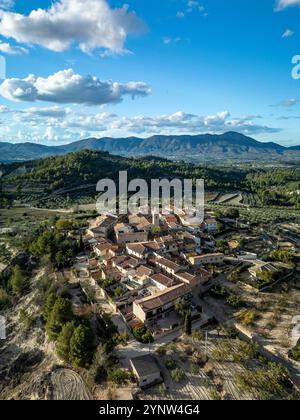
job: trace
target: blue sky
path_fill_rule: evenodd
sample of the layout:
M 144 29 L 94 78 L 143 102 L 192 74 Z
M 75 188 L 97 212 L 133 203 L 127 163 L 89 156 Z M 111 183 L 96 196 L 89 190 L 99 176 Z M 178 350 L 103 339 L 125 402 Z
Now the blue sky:
M 22 142 L 29 141 L 46 144 L 61 144 L 87 137 L 120 136 L 149 136 L 155 134 L 178 134 L 219 133 L 235 130 L 263 141 L 274 141 L 286 145 L 300 144 L 300 80 L 292 78 L 292 58 L 300 54 L 300 0 L 127 0 L 128 10 L 120 0 L 25 0 L 0 0 L 0 53 L 6 60 L 6 79 L 0 81 L 0 141 Z

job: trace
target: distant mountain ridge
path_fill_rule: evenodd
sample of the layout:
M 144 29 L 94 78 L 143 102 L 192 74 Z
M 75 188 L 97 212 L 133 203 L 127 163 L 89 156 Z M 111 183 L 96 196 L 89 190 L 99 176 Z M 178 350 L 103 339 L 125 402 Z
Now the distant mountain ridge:
M 56 156 L 86 149 L 100 151 L 106 151 L 111 154 L 125 156 L 133 156 L 133 157 L 150 155 L 172 159 L 181 159 L 197 161 L 210 159 L 215 161 L 225 159 L 242 160 L 295 159 L 300 159 L 300 146 L 285 147 L 273 142 L 266 143 L 260 142 L 252 138 L 236 132 L 230 132 L 220 135 L 207 134 L 199 135 L 180 135 L 176 136 L 156 135 L 145 139 L 136 137 L 120 138 L 112 138 L 106 137 L 98 139 L 92 138 L 81 140 L 63 146 L 46 146 L 33 143 L 27 143 L 13 144 L 5 142 L 0 142 L 0 162 L 4 162 L 33 160 L 52 156 Z

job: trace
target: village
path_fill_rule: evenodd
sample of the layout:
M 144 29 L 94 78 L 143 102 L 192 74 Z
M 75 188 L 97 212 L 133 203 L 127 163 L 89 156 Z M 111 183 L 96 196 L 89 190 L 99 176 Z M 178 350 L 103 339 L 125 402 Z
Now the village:
M 255 296 L 255 309 L 264 299 L 263 291 L 292 276 L 294 272 L 288 265 L 259 259 L 268 242 L 272 251 L 272 242 L 267 240 L 260 249 L 254 238 L 243 243 L 243 236 L 250 235 L 251 227 L 238 221 L 235 215 L 220 218 L 213 210 L 207 209 L 203 223 L 191 226 L 185 213 L 164 215 L 155 213 L 148 217 L 141 215 L 119 216 L 103 215 L 90 219 L 89 225 L 79 230 L 86 251 L 77 255 L 71 277 L 75 292 L 73 301 L 74 309 L 80 312 L 86 305 L 86 296 L 92 296 L 93 306 L 109 313 L 119 332 L 127 336 L 129 344 L 116 350 L 122 367 L 133 372 L 142 391 L 161 383 L 168 373 L 157 358 L 160 348 L 181 340 L 187 329 L 196 336 L 206 330 L 206 341 L 210 331 L 220 331 L 218 325 L 232 325 L 242 338 L 252 342 L 254 336 L 259 344 L 259 334 L 254 334 L 251 328 L 256 321 L 252 303 L 245 303 L 245 296 L 253 300 L 251 289 Z M 224 240 L 227 232 L 242 235 L 242 240 Z M 202 354 L 207 354 L 207 346 L 214 347 L 209 340 L 203 344 Z M 272 350 L 262 347 L 272 361 Z M 238 285 L 237 278 L 246 280 L 242 287 Z

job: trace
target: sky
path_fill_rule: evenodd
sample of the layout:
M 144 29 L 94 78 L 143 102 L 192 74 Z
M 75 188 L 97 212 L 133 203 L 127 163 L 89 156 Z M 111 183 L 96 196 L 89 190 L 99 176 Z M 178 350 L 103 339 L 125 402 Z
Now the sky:
M 120 0 L 0 0 L 0 140 L 16 143 L 29 142 L 50 145 L 64 144 L 90 137 L 147 137 L 157 134 L 197 134 L 236 131 L 265 142 L 272 141 L 288 146 L 300 145 L 300 65 L 300 0 L 127 0 L 126 4 Z

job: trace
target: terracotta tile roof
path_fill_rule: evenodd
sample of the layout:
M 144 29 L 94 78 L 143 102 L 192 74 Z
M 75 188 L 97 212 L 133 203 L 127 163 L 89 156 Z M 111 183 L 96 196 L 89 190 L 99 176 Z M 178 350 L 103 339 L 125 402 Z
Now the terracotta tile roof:
M 153 280 L 161 284 L 166 287 L 170 287 L 174 285 L 174 280 L 160 273 L 156 274 L 155 274 L 150 277 Z
M 174 286 L 174 287 L 158 294 L 144 299 L 136 302 L 145 312 L 153 310 L 161 307 L 169 303 L 171 303 L 182 297 L 191 291 L 191 287 L 184 284 Z
M 180 266 L 176 263 L 170 260 L 163 257 L 159 258 L 158 258 L 155 260 L 157 265 L 160 265 L 175 271 L 180 269 Z
M 146 247 L 141 243 L 137 243 L 135 244 L 127 244 L 126 246 L 130 251 L 141 254 L 145 254 L 146 252 Z
M 152 274 L 153 270 L 152 269 L 147 267 L 143 265 L 139 267 L 138 267 L 136 271 L 136 276 L 140 278 L 144 277 L 148 277 Z

